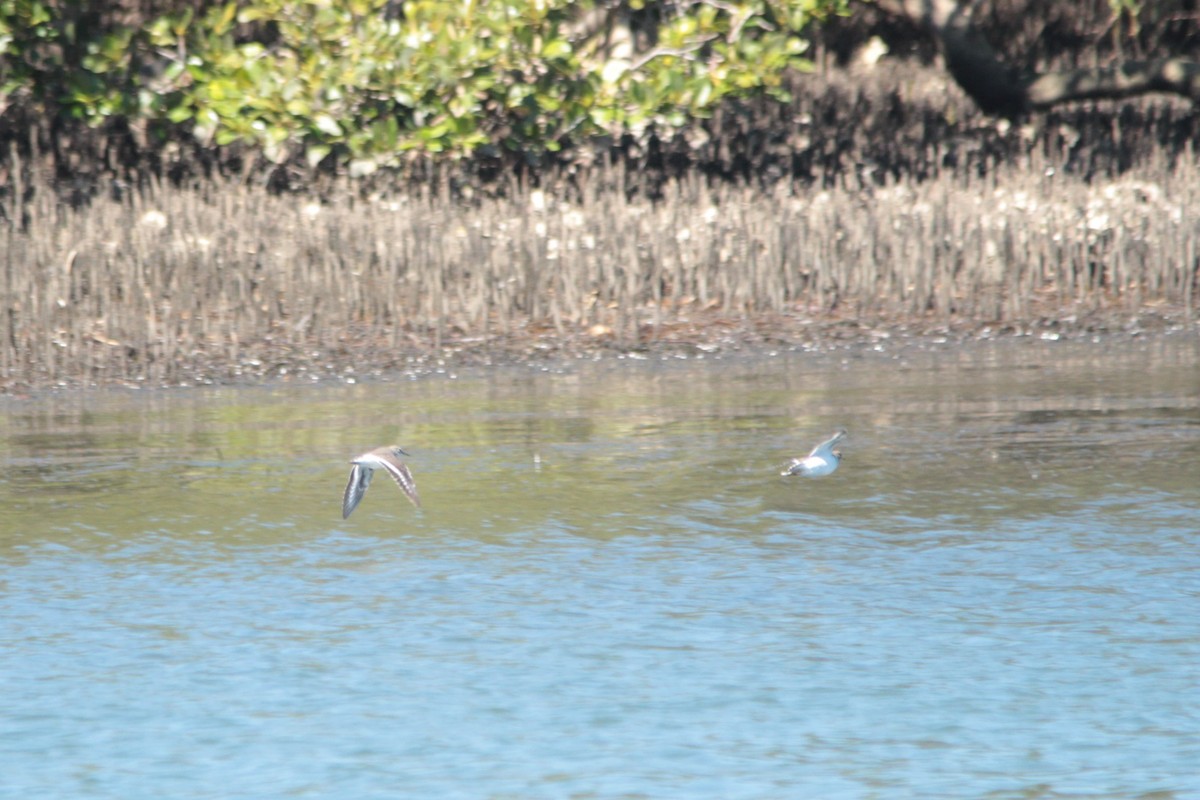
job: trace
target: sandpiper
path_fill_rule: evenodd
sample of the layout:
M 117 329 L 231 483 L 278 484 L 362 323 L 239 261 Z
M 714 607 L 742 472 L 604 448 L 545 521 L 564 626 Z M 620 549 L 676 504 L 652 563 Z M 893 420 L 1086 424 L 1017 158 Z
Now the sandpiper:
M 420 507 L 420 502 L 413 477 L 408 467 L 399 457 L 410 455 L 398 446 L 387 446 L 375 449 L 352 460 L 352 469 L 343 499 L 343 519 L 348 518 L 364 496 L 376 469 L 384 469 L 388 472 L 408 498 L 415 506 Z
M 832 437 L 816 446 L 806 458 L 793 458 L 780 474 L 784 476 L 822 477 L 833 473 L 838 467 L 841 457 L 841 452 L 831 448 L 848 434 L 845 429 L 839 429 Z

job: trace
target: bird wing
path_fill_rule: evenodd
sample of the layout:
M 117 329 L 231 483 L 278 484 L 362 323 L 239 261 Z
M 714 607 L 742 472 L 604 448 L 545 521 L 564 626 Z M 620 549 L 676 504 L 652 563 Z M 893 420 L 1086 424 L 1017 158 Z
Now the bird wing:
M 352 465 L 352 470 L 343 496 L 343 519 L 348 518 L 363 497 L 369 485 L 373 473 L 372 469 L 356 463 Z
M 822 458 L 828 458 L 834 446 L 846 436 L 845 430 L 839 430 L 833 434 L 830 438 L 822 442 L 815 447 L 810 454 L 810 457 L 820 454 Z
M 835 437 L 820 443 L 813 448 L 809 454 L 808 458 L 813 458 L 828 459 L 834 444 L 839 440 Z
M 390 458 L 382 458 L 380 463 L 388 472 L 415 507 L 420 507 L 420 502 L 413 477 L 407 465 L 403 463 Z

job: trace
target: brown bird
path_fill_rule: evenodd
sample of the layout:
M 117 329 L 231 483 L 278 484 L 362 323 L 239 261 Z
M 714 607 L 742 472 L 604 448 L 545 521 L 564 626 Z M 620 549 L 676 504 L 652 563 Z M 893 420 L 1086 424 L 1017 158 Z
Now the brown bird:
M 385 469 L 413 504 L 420 508 L 420 502 L 413 477 L 408 467 L 399 457 L 410 455 L 398 446 L 388 446 L 375 449 L 352 460 L 352 470 L 344 493 L 343 504 L 343 519 L 347 519 L 362 499 L 370 483 L 376 469 Z

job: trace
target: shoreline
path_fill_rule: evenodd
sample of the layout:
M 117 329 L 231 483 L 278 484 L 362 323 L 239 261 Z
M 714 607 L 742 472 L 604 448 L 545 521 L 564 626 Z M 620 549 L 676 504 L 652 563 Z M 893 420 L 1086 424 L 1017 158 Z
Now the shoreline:
M 565 336 L 543 329 L 493 337 L 454 335 L 394 354 L 387 344 L 369 337 L 343 342 L 335 353 L 287 345 L 276 349 L 269 343 L 243 344 L 243 356 L 234 362 L 198 353 L 192 362 L 178 368 L 179 380 L 154 380 L 141 376 L 94 376 L 89 380 L 26 381 L 0 380 L 0 398 L 21 400 L 64 393 L 115 390 L 156 390 L 217 387 L 246 388 L 280 385 L 324 385 L 414 379 L 450 373 L 519 368 L 556 369 L 579 363 L 749 357 L 795 353 L 822 355 L 884 353 L 896 358 L 953 347 L 971 348 L 985 345 L 1061 342 L 1107 345 L 1192 336 L 1200 343 L 1200 321 L 1184 309 L 1156 307 L 1131 312 L 1112 309 L 1044 318 L 1028 323 L 992 323 L 964 320 L 861 319 L 772 314 L 733 318 L 709 315 L 702 321 L 676 321 L 662 324 L 656 331 L 645 325 L 640 342 L 622 342 L 606 331 L 583 331 Z

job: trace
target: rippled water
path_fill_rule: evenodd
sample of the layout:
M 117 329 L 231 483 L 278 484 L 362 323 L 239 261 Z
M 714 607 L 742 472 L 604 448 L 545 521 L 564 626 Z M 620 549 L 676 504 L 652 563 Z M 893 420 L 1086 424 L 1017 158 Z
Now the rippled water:
M 0 426 L 0 685 L 0 795 L 17 797 L 842 798 L 1200 797 L 1200 346 L 1172 338 L 1119 346 L 1024 342 L 900 355 L 882 352 L 571 365 L 558 370 L 514 369 L 355 386 L 85 394 L 7 403 Z M 416 512 L 382 475 L 348 522 L 338 512 L 349 456 L 391 441 L 408 448 L 425 507 Z M 822 481 L 784 481 L 777 468 L 840 425 L 851 430 L 842 469 Z

